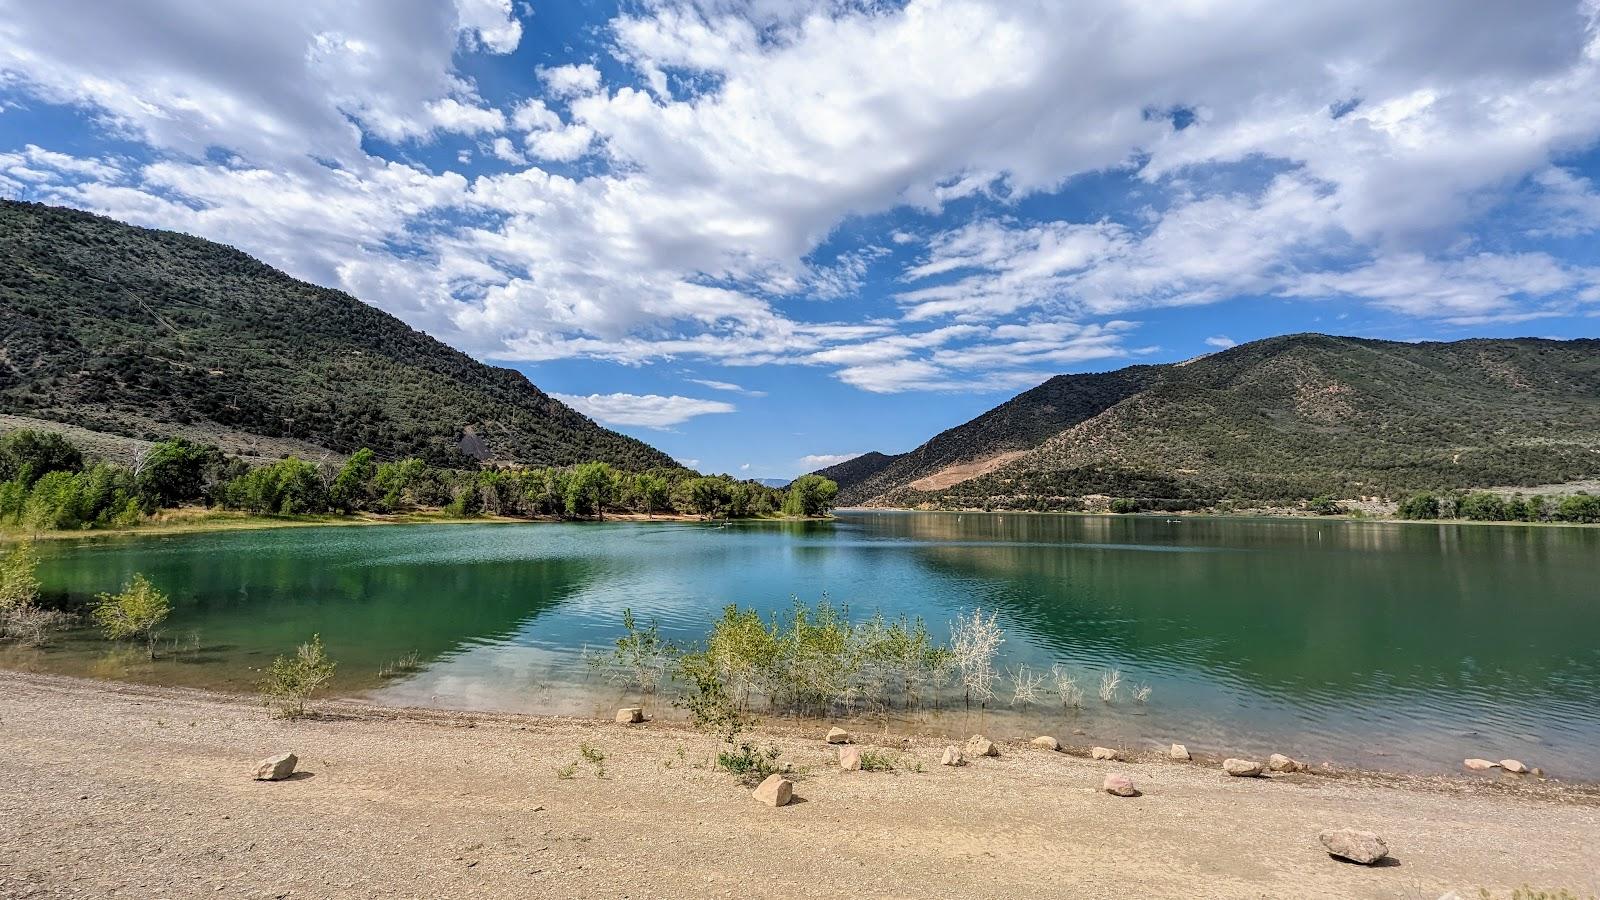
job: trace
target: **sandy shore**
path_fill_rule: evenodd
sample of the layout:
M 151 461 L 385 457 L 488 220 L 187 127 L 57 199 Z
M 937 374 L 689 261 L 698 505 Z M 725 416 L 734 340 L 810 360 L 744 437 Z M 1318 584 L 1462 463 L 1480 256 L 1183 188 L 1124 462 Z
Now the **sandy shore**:
M 1589 895 L 1599 891 L 1600 795 L 1594 788 L 1486 778 L 1282 777 L 1233 780 L 1211 765 L 1167 762 L 1103 763 L 1017 745 L 961 768 L 940 767 L 938 744 L 893 745 L 924 771 L 843 773 L 817 735 L 762 732 L 796 768 L 798 804 L 778 810 L 760 806 L 734 778 L 706 766 L 715 743 L 680 727 L 382 708 L 351 702 L 326 703 L 320 719 L 292 723 L 269 720 L 250 702 L 224 695 L 0 672 L 0 897 L 623 897 L 774 896 L 1437 898 L 1449 889 L 1470 897 L 1527 883 Z M 1334 861 L 1319 847 L 1317 832 L 1336 825 L 1372 829 L 1386 837 L 1396 864 L 1369 868 Z M 299 753 L 303 775 L 281 783 L 253 782 L 254 761 L 285 749 Z M 1130 774 L 1144 795 L 1124 800 L 1096 790 L 1106 772 Z M 586 743 L 604 752 L 603 777 L 584 761 L 568 779 L 557 774 Z

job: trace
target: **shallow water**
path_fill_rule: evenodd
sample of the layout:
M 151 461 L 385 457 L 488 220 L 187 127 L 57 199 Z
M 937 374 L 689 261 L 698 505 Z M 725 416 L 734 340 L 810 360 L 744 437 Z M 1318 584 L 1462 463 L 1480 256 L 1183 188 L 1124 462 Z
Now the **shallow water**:
M 545 524 L 314 528 L 43 542 L 41 576 L 48 591 L 80 601 L 141 571 L 171 593 L 176 607 L 166 633 L 178 646 L 154 662 L 79 633 L 45 651 L 0 648 L 0 665 L 247 691 L 272 657 L 319 632 L 340 664 L 339 688 L 386 702 L 529 712 L 594 713 L 627 698 L 623 690 L 591 673 L 582 652 L 614 641 L 624 606 L 678 639 L 696 639 L 728 602 L 776 610 L 826 594 L 862 618 L 876 610 L 924 617 L 937 633 L 963 608 L 995 609 L 1005 633 L 1004 662 L 1044 671 L 1057 661 L 1075 669 L 1088 697 L 1081 712 L 1047 702 L 1011 707 L 1006 685 L 995 709 L 967 711 L 949 688 L 942 713 L 894 714 L 894 731 L 1055 733 L 1068 743 L 1119 743 L 1133 748 L 1181 741 L 1197 752 L 1262 755 L 1279 750 L 1315 762 L 1406 771 L 1453 771 L 1464 756 L 1516 757 L 1563 777 L 1600 780 L 1600 529 L 1360 523 L 1348 521 L 848 512 L 831 522 Z M 1094 695 L 1101 669 L 1119 666 L 1125 683 L 1118 702 L 1103 705 Z M 380 665 L 414 651 L 424 664 L 416 674 L 378 679 Z M 1153 688 L 1148 704 L 1130 699 L 1135 683 Z

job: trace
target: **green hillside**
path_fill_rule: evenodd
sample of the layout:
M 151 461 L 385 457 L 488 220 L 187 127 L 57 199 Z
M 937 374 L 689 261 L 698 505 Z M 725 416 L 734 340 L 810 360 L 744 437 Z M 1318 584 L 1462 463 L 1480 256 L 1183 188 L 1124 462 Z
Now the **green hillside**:
M 1405 343 L 1305 334 L 1266 339 L 1176 365 L 1135 367 L 1108 374 L 1060 376 L 856 481 L 840 483 L 845 501 L 968 506 L 992 505 L 1058 507 L 1085 495 L 1203 500 L 1391 496 L 1414 490 L 1551 484 L 1593 477 L 1600 472 L 1600 340 L 1470 340 L 1448 343 Z M 917 476 L 891 476 L 900 460 L 922 456 L 955 461 L 992 457 L 1032 441 L 1028 449 L 989 472 L 934 491 L 909 487 Z M 1035 440 L 1049 416 L 1035 398 L 1046 387 L 1060 397 L 1074 383 L 1096 402 L 1059 406 L 1053 434 Z M 1034 414 L 979 428 L 977 424 L 1020 402 Z M 934 453 L 938 443 L 961 443 L 961 453 Z
M 540 391 L 517 371 L 484 365 L 347 294 L 298 281 L 230 247 L 183 235 L 134 227 L 74 210 L 0 200 L 0 411 L 139 439 L 185 434 L 216 440 L 232 452 L 253 452 L 237 444 L 257 435 L 268 445 L 315 446 L 343 454 L 368 446 L 384 458 L 420 455 L 443 464 L 470 458 L 534 465 L 564 465 L 598 459 L 628 469 L 675 465 L 669 457 L 644 443 L 604 428 Z

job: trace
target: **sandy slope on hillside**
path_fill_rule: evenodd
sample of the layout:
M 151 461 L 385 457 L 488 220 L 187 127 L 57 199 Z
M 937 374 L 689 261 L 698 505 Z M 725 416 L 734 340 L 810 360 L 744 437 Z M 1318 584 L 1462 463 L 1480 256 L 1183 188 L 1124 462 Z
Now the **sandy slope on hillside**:
M 328 718 L 295 724 L 269 721 L 248 702 L 215 695 L 0 672 L 0 897 L 693 897 L 697 896 L 1186 897 L 1426 897 L 1522 884 L 1595 892 L 1595 847 L 1600 846 L 1600 798 L 1590 789 L 1469 779 L 1228 778 L 1213 767 L 1163 762 L 1108 764 L 1022 747 L 959 769 L 937 766 L 937 746 L 911 746 L 925 772 L 838 773 L 821 741 L 796 734 L 770 735 L 802 769 L 796 806 L 775 810 L 759 805 L 728 776 L 702 767 L 712 744 L 691 732 L 660 725 L 629 727 L 583 721 L 388 710 L 356 704 L 330 704 Z M 1398 865 L 1367 869 L 1333 861 L 1316 842 L 1319 829 L 1340 824 L 1375 829 L 1387 838 Z M 285 748 L 299 751 L 306 776 L 282 783 L 256 783 L 247 777 L 255 760 Z M 586 763 L 566 780 L 556 774 L 585 741 L 605 752 L 603 779 Z M 1123 800 L 1093 789 L 1112 770 L 1131 773 L 1145 795 Z

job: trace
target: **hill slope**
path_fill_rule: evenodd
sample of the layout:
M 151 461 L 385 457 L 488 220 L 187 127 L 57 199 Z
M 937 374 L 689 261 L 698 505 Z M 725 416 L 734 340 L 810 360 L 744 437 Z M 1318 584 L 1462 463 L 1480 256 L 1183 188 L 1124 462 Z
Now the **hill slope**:
M 1043 505 L 1089 494 L 1156 498 L 1269 499 L 1397 494 L 1408 490 L 1557 483 L 1600 474 L 1600 340 L 1506 339 L 1414 344 L 1308 334 L 1265 339 L 1176 365 L 1134 367 L 1106 374 L 1061 376 L 841 487 L 849 502 L 954 505 Z M 1083 396 L 1086 403 L 1045 408 L 1036 395 L 1048 386 L 1052 396 Z M 965 478 L 956 463 L 1003 456 L 999 464 Z M 920 475 L 927 467 L 901 463 L 916 458 L 945 465 L 944 481 Z M 1053 433 L 1035 440 L 1053 414 L 1057 416 Z M 960 454 L 938 450 L 954 442 L 963 446 Z M 1018 403 L 1032 415 L 1018 417 Z
M 484 365 L 344 293 L 298 281 L 230 247 L 179 234 L 138 228 L 70 209 L 0 201 L 0 410 L 131 437 L 163 437 L 176 432 L 217 440 L 232 452 L 253 452 L 252 435 L 268 446 L 315 446 L 345 454 L 366 445 L 385 458 L 419 454 L 441 462 L 460 461 L 461 452 L 479 459 L 534 464 L 565 464 L 597 459 L 628 468 L 676 465 L 650 445 L 606 429 L 543 393 L 518 372 Z

